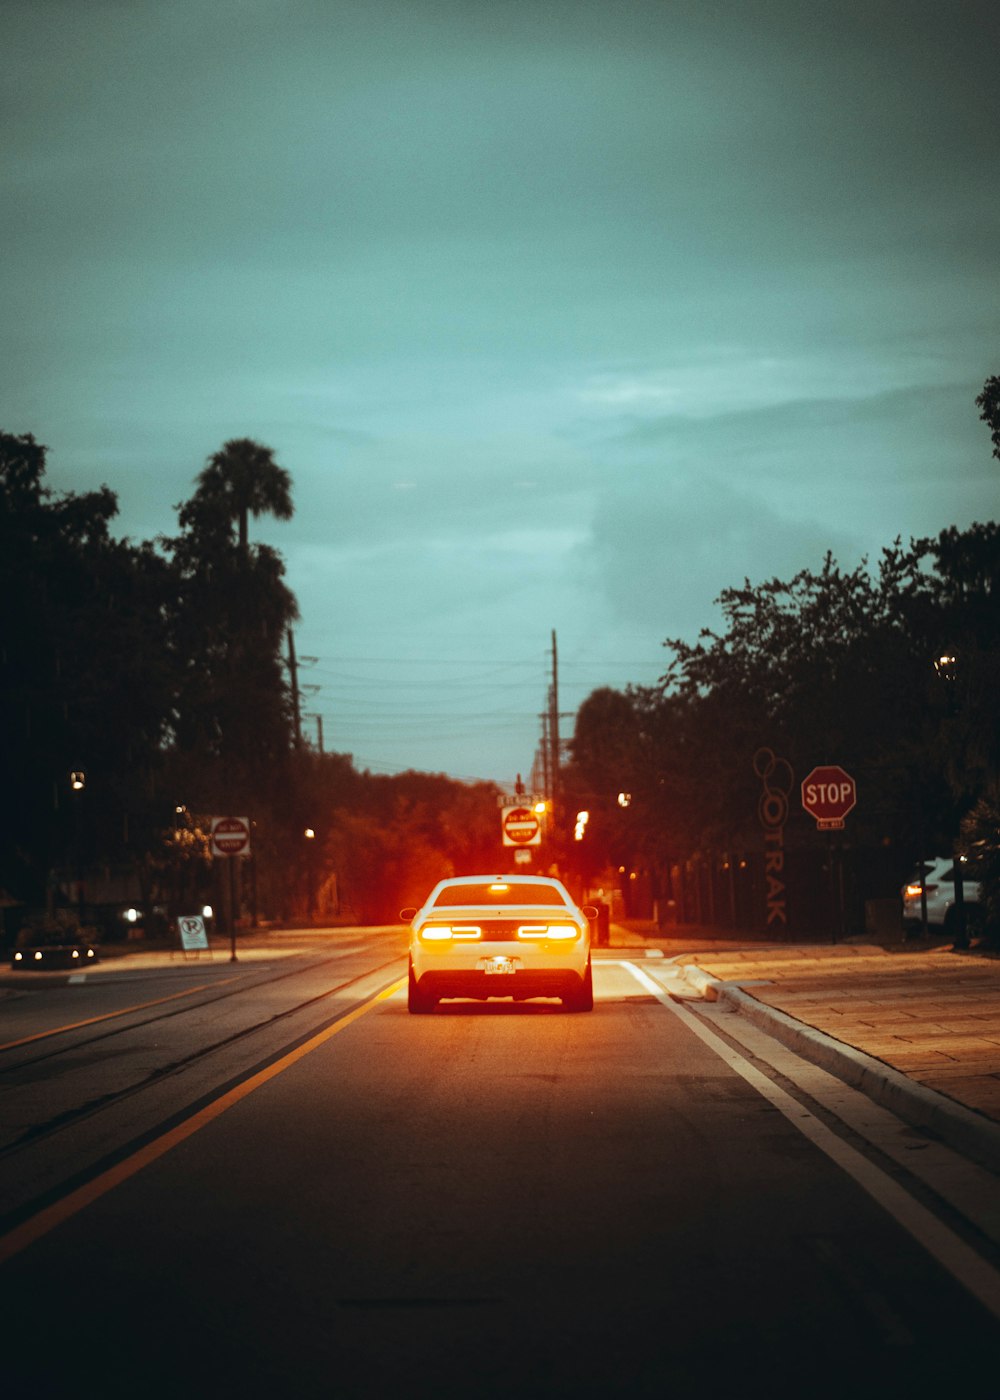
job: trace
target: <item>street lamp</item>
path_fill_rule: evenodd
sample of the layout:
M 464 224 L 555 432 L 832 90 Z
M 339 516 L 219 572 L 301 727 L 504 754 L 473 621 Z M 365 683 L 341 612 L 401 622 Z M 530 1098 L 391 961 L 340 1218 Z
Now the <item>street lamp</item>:
M 83 868 L 81 799 L 73 801 L 73 839 L 75 848 L 77 912 L 78 923 L 82 925 L 84 913 L 84 883 Z M 86 788 L 86 775 L 84 770 L 79 769 L 69 772 L 69 787 L 74 794 L 81 794 Z
M 305 827 L 303 834 L 307 844 L 307 916 L 311 922 L 314 915 L 315 903 L 315 843 L 316 831 L 311 827 Z

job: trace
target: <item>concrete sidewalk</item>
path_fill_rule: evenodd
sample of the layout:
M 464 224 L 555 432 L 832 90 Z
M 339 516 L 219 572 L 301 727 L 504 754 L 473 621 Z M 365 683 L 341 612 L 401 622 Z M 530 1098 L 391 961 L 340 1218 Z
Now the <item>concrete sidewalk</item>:
M 738 985 L 762 1006 L 776 1009 L 889 1066 L 918 1083 L 1000 1123 L 1000 958 L 977 953 L 942 950 L 892 952 L 875 945 L 837 945 L 828 947 L 796 946 L 684 955 L 680 965 L 700 969 L 725 983 Z
M 1000 955 L 989 950 L 953 951 L 948 943 L 922 947 L 860 943 L 760 946 L 712 937 L 711 930 L 663 938 L 651 932 L 637 939 L 635 928 L 614 927 L 610 945 L 656 948 L 697 994 L 725 1001 L 778 1039 L 906 1118 L 1000 1171 Z

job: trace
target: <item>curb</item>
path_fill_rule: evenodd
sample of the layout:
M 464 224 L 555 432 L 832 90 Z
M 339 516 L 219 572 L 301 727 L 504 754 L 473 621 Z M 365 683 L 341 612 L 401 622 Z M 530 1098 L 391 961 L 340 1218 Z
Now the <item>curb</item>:
M 889 1065 L 800 1021 L 777 1008 L 766 1006 L 736 984 L 720 980 L 694 965 L 680 965 L 684 979 L 707 1000 L 723 1001 L 789 1048 L 844 1081 L 896 1115 L 996 1173 L 1000 1173 L 1000 1125 L 951 1099 L 914 1081 Z

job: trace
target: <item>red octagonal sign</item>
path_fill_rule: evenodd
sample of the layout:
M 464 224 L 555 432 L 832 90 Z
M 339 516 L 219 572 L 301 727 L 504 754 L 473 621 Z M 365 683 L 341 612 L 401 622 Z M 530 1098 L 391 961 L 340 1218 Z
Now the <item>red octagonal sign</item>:
M 802 805 L 816 820 L 818 829 L 843 829 L 844 817 L 856 806 L 857 794 L 855 781 L 840 765 L 825 765 L 814 768 L 801 784 Z

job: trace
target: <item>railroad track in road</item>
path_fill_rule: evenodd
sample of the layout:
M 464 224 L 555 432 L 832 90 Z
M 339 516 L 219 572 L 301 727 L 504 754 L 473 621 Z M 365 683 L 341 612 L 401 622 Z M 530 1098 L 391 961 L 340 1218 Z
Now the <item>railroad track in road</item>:
M 174 1034 L 160 1063 L 147 1064 L 149 1031 L 169 1023 L 192 1023 L 225 1003 L 250 1005 L 251 995 L 300 978 L 321 976 L 324 968 L 343 964 L 348 953 L 301 962 L 283 971 L 240 977 L 238 985 L 204 984 L 137 1006 L 123 1008 L 19 1038 L 0 1046 L 0 1110 L 5 1124 L 10 1122 L 10 1109 L 20 1089 L 21 1111 L 28 1096 L 37 1104 L 38 1118 L 22 1124 L 7 1141 L 0 1141 L 0 1162 L 94 1115 L 115 1106 L 224 1051 L 306 1013 L 373 976 L 398 971 L 399 957 L 367 964 L 357 973 L 303 996 L 293 996 L 287 1004 L 229 1026 L 224 1034 L 205 1034 L 206 1027 L 193 1027 L 194 1040 L 180 1053 L 170 1053 L 180 1038 Z M 113 1058 L 117 1081 L 95 1092 L 92 1075 L 73 1085 L 108 1042 L 118 1042 Z M 47 1092 L 37 1092 L 43 1075 Z

